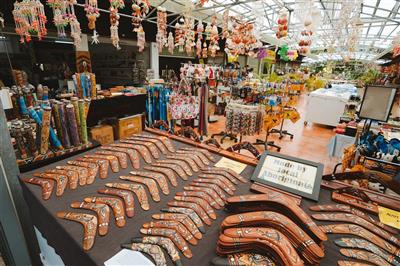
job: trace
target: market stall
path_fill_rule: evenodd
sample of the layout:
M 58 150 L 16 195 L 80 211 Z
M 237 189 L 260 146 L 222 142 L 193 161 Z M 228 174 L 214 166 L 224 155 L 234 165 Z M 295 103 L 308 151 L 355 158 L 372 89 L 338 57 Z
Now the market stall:
M 30 210 L 33 215 L 33 222 L 47 242 L 61 258 L 65 264 L 77 264 L 94 265 L 103 264 L 121 250 L 121 245 L 131 243 L 131 239 L 145 237 L 141 230 L 142 225 L 151 221 L 156 222 L 152 217 L 166 209 L 173 200 L 184 191 L 200 176 L 204 176 L 204 169 L 199 172 L 193 172 L 186 181 L 176 174 L 177 186 L 169 186 L 169 193 L 165 194 L 160 192 L 160 199 L 156 201 L 151 199 L 153 193 L 144 192 L 148 195 L 149 209 L 144 211 L 142 200 L 135 200 L 134 214 L 131 218 L 125 217 L 126 224 L 119 227 L 115 224 L 114 216 L 110 213 L 108 232 L 105 236 L 100 236 L 95 233 L 93 246 L 85 251 L 85 240 L 82 247 L 82 238 L 89 236 L 83 234 L 82 225 L 56 217 L 58 212 L 66 212 L 96 214 L 88 210 L 71 208 L 72 202 L 82 202 L 83 198 L 105 196 L 97 192 L 106 189 L 109 183 L 121 182 L 120 176 L 133 176 L 130 172 L 149 170 L 150 165 L 143 160 L 146 156 L 137 161 L 141 166 L 134 168 L 128 159 L 128 167 L 117 172 L 108 172 L 107 177 L 103 179 L 96 177 L 93 183 L 73 190 L 67 187 L 62 195 L 56 196 L 56 187 L 48 200 L 43 200 L 43 190 L 38 186 L 23 182 L 24 196 L 30 204 Z M 172 146 L 175 152 L 168 151 L 164 154 L 159 149 L 160 157 L 155 160 L 153 150 L 149 156 L 153 162 L 162 160 L 185 150 L 190 150 L 195 153 L 208 154 L 200 150 L 208 150 L 211 154 L 205 157 L 214 160 L 206 167 L 211 167 L 219 162 L 223 157 L 236 161 L 231 163 L 244 167 L 240 174 L 246 181 L 245 183 L 239 182 L 234 187 L 235 191 L 231 194 L 222 193 L 227 197 L 237 195 L 254 194 L 255 185 L 248 181 L 253 174 L 257 161 L 202 144 L 196 143 L 184 138 L 166 134 L 157 130 L 147 130 L 142 136 L 148 136 L 143 139 L 158 139 L 165 143 L 160 136 L 165 136 L 172 141 Z M 216 249 L 219 235 L 221 231 L 221 223 L 227 216 L 235 213 L 222 208 L 213 210 L 216 216 L 208 225 L 204 225 L 201 236 L 196 245 L 186 243 L 192 255 L 179 252 L 180 260 L 183 265 L 208 265 L 216 256 Z M 261 185 L 261 191 L 265 191 L 300 201 L 300 208 L 309 215 L 316 215 L 320 212 L 311 211 L 310 207 L 315 205 L 334 204 L 331 198 L 331 192 L 328 188 L 333 186 L 340 187 L 342 183 L 335 181 L 323 181 L 321 191 L 317 201 L 309 200 L 304 198 L 289 196 L 282 191 L 273 191 Z M 345 260 L 346 256 L 341 255 L 338 246 L 333 242 L 343 235 L 335 235 L 321 236 L 325 254 L 319 259 L 322 265 L 333 265 L 339 260 Z M 103 147 L 73 157 L 22 175 L 22 180 L 30 178 L 34 172 L 44 172 L 59 166 L 97 152 L 103 149 Z M 337 224 L 334 219 L 329 222 L 317 222 L 318 225 Z M 174 264 L 170 257 L 165 254 L 168 266 Z M 288 214 L 279 210 L 277 211 L 282 214 Z M 356 236 L 360 233 L 353 232 Z M 178 243 L 177 249 L 181 248 Z M 300 223 L 296 225 L 303 227 Z

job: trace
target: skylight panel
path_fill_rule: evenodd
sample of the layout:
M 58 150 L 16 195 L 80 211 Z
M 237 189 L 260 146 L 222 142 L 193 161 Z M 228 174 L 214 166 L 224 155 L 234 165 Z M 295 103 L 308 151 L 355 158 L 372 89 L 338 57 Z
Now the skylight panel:
M 362 11 L 363 13 L 367 14 L 371 14 L 372 16 L 374 9 L 375 8 L 367 7 L 363 6 Z
M 383 17 L 385 18 L 389 16 L 390 12 L 384 10 L 378 9 L 376 12 L 376 16 Z
M 388 10 L 392 10 L 394 6 L 396 3 L 396 1 L 394 0 L 381 0 L 379 6 L 379 8 L 387 9 Z

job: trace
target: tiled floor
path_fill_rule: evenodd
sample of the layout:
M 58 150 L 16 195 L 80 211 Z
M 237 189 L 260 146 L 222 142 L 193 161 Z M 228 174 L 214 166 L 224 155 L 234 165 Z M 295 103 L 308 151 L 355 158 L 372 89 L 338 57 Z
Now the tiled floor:
M 320 125 L 310 123 L 306 126 L 304 126 L 304 120 L 307 101 L 307 95 L 305 94 L 300 97 L 297 108 L 301 115 L 301 119 L 297 123 L 293 124 L 288 120 L 285 121 L 284 128 L 285 129 L 294 134 L 294 139 L 290 140 L 289 136 L 286 136 L 280 141 L 277 134 L 269 135 L 269 140 L 273 140 L 277 145 L 281 146 L 281 153 L 288 155 L 322 163 L 324 164 L 324 173 L 328 173 L 332 172 L 333 168 L 338 161 L 338 159 L 328 157 L 327 145 L 331 137 L 335 135 L 332 128 Z M 218 133 L 224 130 L 225 124 L 225 118 L 222 116 L 218 116 L 218 122 L 212 123 L 209 124 L 209 138 L 214 133 Z M 243 141 L 255 142 L 256 139 L 265 139 L 265 131 L 261 135 L 253 136 L 247 136 L 243 137 Z M 234 144 L 235 143 L 228 138 L 226 138 L 222 146 L 226 148 Z M 257 144 L 257 148 L 260 152 L 264 152 L 264 147 Z M 251 154 L 245 150 L 241 153 L 251 156 Z M 219 142 L 220 137 L 215 137 Z

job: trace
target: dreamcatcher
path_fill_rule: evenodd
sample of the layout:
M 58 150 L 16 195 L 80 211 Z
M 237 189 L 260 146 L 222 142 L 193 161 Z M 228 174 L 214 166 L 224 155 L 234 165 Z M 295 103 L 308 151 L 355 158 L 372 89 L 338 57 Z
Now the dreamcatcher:
M 161 7 L 158 7 L 157 10 L 157 29 L 156 40 L 159 53 L 161 53 L 164 46 L 167 45 L 167 30 L 166 32 L 167 26 L 167 18 L 166 9 Z
M 19 42 L 24 43 L 26 39 L 28 43 L 31 39 L 31 35 L 33 34 L 37 35 L 40 41 L 47 34 L 47 30 L 45 26 L 47 19 L 44 11 L 44 7 L 42 3 L 38 0 L 24 0 L 21 2 L 15 2 L 14 5 L 13 15 L 16 27 L 16 33 L 21 37 Z
M 110 28 L 111 36 L 110 36 L 112 43 L 118 50 L 121 49 L 119 45 L 119 38 L 118 31 L 119 21 L 120 17 L 118 13 L 118 10 L 123 8 L 125 7 L 124 0 L 110 0 L 110 9 L 109 7 L 110 13 Z

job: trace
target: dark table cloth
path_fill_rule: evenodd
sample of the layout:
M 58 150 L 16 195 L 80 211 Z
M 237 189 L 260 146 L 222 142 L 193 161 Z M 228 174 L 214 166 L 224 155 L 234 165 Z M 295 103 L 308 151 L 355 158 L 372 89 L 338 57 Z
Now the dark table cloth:
M 121 169 L 119 173 L 113 173 L 109 170 L 109 177 L 105 179 L 96 178 L 93 184 L 79 187 L 75 190 L 66 189 L 65 193 L 60 197 L 55 197 L 55 190 L 48 202 L 41 199 L 41 187 L 23 183 L 24 196 L 29 206 L 34 225 L 38 228 L 44 237 L 60 256 L 66 265 L 101 265 L 121 250 L 120 245 L 129 242 L 132 237 L 138 237 L 142 236 L 139 231 L 143 223 L 151 221 L 152 214 L 160 213 L 160 209 L 167 207 L 167 202 L 172 200 L 176 192 L 183 191 L 183 186 L 196 177 L 198 173 L 194 174 L 188 181 L 184 181 L 178 177 L 178 186 L 173 188 L 170 184 L 170 195 L 165 195 L 160 192 L 161 201 L 157 203 L 151 200 L 149 193 L 150 205 L 150 211 L 145 211 L 141 209 L 135 196 L 135 216 L 127 219 L 126 227 L 120 228 L 116 227 L 113 214 L 110 218 L 109 233 L 105 236 L 96 235 L 95 244 L 89 252 L 82 251 L 83 227 L 78 223 L 55 217 L 57 212 L 62 211 L 83 212 L 93 214 L 95 213 L 89 210 L 74 209 L 69 206 L 73 201 L 82 201 L 85 197 L 98 196 L 97 190 L 105 187 L 105 183 L 119 181 L 119 175 L 128 175 L 133 169 L 129 163 L 128 169 Z M 193 253 L 193 259 L 188 259 L 181 254 L 183 265 L 207 265 L 215 255 L 216 244 L 219 234 L 219 226 L 224 218 L 230 214 L 224 210 L 216 210 L 218 220 L 213 220 L 212 226 L 206 226 L 206 233 L 196 246 L 189 245 Z M 341 235 L 329 235 L 329 241 L 325 242 L 325 257 L 320 265 L 336 265 L 337 259 L 346 259 L 339 254 L 338 249 L 332 241 Z M 58 165 L 65 165 L 66 161 L 93 153 L 97 150 L 92 150 L 55 163 L 51 164 L 31 172 L 23 173 L 22 177 L 30 177 L 35 172 L 42 172 L 47 169 L 51 169 Z M 321 189 L 319 200 L 318 204 L 331 203 L 330 196 L 330 191 Z M 251 182 L 245 184 L 241 183 L 237 187 L 235 195 L 250 194 L 249 187 Z M 255 168 L 248 165 L 241 174 L 249 180 Z M 316 203 L 303 198 L 301 207 L 309 213 L 308 207 Z M 174 141 L 176 149 L 189 145 Z M 167 254 L 168 265 L 173 265 Z M 141 159 L 141 168 L 146 164 Z M 218 159 L 222 158 L 217 154 L 213 154 Z

